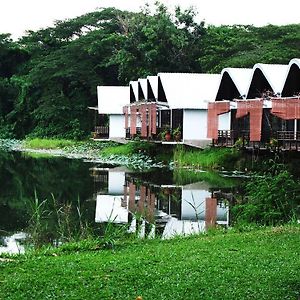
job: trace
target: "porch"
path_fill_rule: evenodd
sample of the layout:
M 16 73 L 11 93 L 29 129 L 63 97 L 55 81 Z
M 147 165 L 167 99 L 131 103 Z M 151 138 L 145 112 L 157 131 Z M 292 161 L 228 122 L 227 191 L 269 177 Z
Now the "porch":
M 250 141 L 250 131 L 244 130 L 240 131 L 232 130 L 218 130 L 218 139 L 213 141 L 213 146 L 224 147 L 232 147 L 254 149 L 267 149 L 283 151 L 300 151 L 300 131 L 277 131 L 270 134 L 272 135 L 262 135 L 261 141 Z
M 130 132 L 130 128 L 126 128 L 126 139 L 133 139 L 137 138 L 141 140 L 144 140 L 156 142 L 174 143 L 178 143 L 182 142 L 182 134 L 180 129 L 178 128 L 172 129 L 168 127 L 157 127 L 156 129 L 156 133 L 154 134 L 149 132 L 149 128 L 147 128 L 147 132 L 146 136 L 144 136 L 140 133 L 142 133 L 142 128 L 140 127 L 136 127 L 136 132 L 133 136 Z

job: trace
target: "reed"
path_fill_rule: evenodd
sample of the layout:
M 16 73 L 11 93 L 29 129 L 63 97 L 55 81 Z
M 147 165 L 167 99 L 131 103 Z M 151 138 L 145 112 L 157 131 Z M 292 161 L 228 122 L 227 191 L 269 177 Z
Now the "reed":
M 197 168 L 218 169 L 222 167 L 226 167 L 230 168 L 234 167 L 234 163 L 240 156 L 239 152 L 235 149 L 221 148 L 208 148 L 204 150 L 194 149 L 189 149 L 179 144 L 174 151 L 174 160 L 175 166 L 180 167 L 188 166 L 192 167 Z

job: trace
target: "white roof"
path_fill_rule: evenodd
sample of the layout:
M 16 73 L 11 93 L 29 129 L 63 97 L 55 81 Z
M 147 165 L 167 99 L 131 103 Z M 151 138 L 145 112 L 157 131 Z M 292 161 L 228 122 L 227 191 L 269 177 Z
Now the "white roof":
M 158 76 L 147 76 L 147 80 L 149 81 L 151 88 L 155 98 L 156 100 L 158 97 Z
M 287 70 L 286 74 L 285 75 L 283 83 L 282 90 L 282 92 L 284 88 L 289 74 L 290 70 L 292 66 L 293 65 L 297 65 L 300 70 L 300 60 L 299 58 L 295 58 L 291 60 L 290 60 Z
M 128 104 L 130 103 L 130 90 L 128 86 L 98 86 L 97 88 L 98 100 L 98 110 L 99 114 L 123 114 L 123 107 Z
M 145 99 L 146 101 L 147 99 L 147 94 L 148 96 L 147 89 L 147 79 L 138 79 L 138 81 L 142 89 Z
M 252 69 L 240 68 L 224 68 L 221 73 L 220 83 L 220 85 L 222 80 L 224 73 L 227 73 L 230 77 L 234 83 L 240 94 L 241 97 L 242 95 L 244 99 L 245 98 L 248 90 L 249 84 L 250 79 L 252 75 Z
M 207 102 L 215 100 L 217 94 L 220 78 L 220 74 L 208 74 L 186 73 L 159 73 L 158 76 L 160 77 L 165 94 L 170 108 L 173 109 L 207 109 Z
M 135 98 L 136 101 L 138 101 L 138 81 L 130 81 L 130 85 L 132 88 Z
M 250 82 L 249 83 L 247 91 L 247 96 L 253 79 L 254 72 L 255 74 L 256 69 L 260 69 L 263 74 L 270 85 L 274 93 L 275 94 L 279 94 L 282 92 L 284 81 L 288 67 L 288 65 L 268 64 L 263 64 L 259 63 L 254 65 Z
M 292 59 L 289 63 L 289 70 L 290 68 L 293 64 L 299 65 L 298 66 L 300 69 L 300 58 L 296 58 Z

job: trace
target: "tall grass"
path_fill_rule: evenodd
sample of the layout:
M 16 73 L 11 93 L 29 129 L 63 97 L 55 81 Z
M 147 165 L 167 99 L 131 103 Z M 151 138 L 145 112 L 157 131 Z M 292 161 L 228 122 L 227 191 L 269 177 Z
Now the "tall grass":
M 221 148 L 208 148 L 204 150 L 194 149 L 189 149 L 179 144 L 174 151 L 174 160 L 175 166 L 179 167 L 190 166 L 198 168 L 217 169 L 223 167 L 233 167 L 232 163 L 234 163 L 240 156 L 239 152 L 235 149 Z

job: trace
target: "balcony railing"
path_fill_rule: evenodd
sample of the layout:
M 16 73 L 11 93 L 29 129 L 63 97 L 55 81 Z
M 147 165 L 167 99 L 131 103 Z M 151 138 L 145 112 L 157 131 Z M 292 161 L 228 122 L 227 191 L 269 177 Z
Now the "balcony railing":
M 147 137 L 142 137 L 141 134 L 141 129 L 142 128 L 138 127 L 136 129 L 136 133 L 133 137 L 130 133 L 130 128 L 126 129 L 126 139 L 133 139 L 137 137 L 143 140 L 161 141 L 170 142 L 178 142 L 182 141 L 182 137 L 181 133 L 179 134 L 172 134 L 172 130 L 170 130 L 171 135 L 169 140 L 168 137 L 166 135 L 166 129 L 164 128 L 157 128 L 156 130 L 156 134 L 151 134 L 151 136 L 148 135 L 148 133 L 147 133 Z
M 256 142 L 250 141 L 250 131 L 220 130 L 218 132 L 218 139 L 213 141 L 215 146 L 221 146 L 230 147 L 234 146 L 242 148 L 255 148 L 262 149 L 285 150 L 300 151 L 300 132 L 288 131 L 278 131 L 268 135 L 262 133 L 262 140 Z
M 96 126 L 95 129 L 96 130 L 92 133 L 93 137 L 93 138 L 98 139 L 105 139 L 109 138 L 109 127 L 107 126 Z

